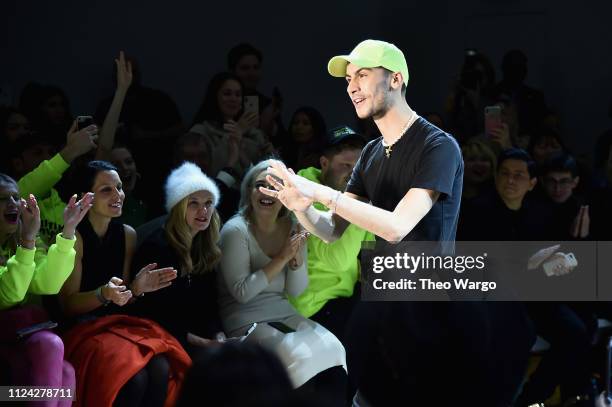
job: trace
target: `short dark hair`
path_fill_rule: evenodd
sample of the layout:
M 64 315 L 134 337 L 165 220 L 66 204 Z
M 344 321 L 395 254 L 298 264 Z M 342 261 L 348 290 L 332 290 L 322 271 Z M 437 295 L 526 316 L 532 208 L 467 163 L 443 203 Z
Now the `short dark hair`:
M 232 48 L 227 55 L 227 64 L 228 70 L 233 71 L 235 70 L 240 60 L 243 56 L 250 55 L 254 55 L 259 61 L 261 64 L 263 60 L 263 54 L 255 47 L 248 43 L 240 43 Z
M 536 144 L 540 143 L 543 139 L 550 138 L 555 139 L 560 146 L 563 151 L 567 151 L 567 148 L 560 134 L 555 130 L 548 126 L 540 126 L 530 132 L 530 136 L 528 148 L 529 152 L 533 153 L 533 149 Z
M 404 82 L 402 83 L 401 92 L 402 96 L 405 97 L 407 88 L 406 86 L 406 82 Z M 383 68 L 384 71 L 386 75 L 386 79 L 387 78 L 392 74 L 394 73 L 394 72 L 386 68 Z
M 293 405 L 287 401 L 292 395 L 292 386 L 286 370 L 280 360 L 275 354 L 259 345 L 246 342 L 232 341 L 217 347 L 211 347 L 203 348 L 194 359 L 192 367 L 186 376 L 181 395 L 176 406 L 181 407 L 197 405 L 270 406 Z M 226 392 L 229 385 L 241 391 Z
M 535 178 L 537 175 L 537 171 L 535 161 L 531 157 L 525 150 L 518 148 L 511 148 L 503 151 L 499 154 L 498 159 L 498 172 L 501 167 L 502 163 L 507 160 L 512 159 L 522 161 L 526 163 L 527 165 L 530 178 Z
M 86 193 L 91 191 L 96 177 L 98 173 L 106 171 L 117 171 L 117 169 L 111 162 L 100 160 L 95 160 L 86 163 L 79 170 L 75 171 L 74 188 L 76 189 L 75 193 Z
M 562 152 L 554 155 L 547 160 L 542 166 L 539 174 L 543 176 L 551 172 L 570 172 L 573 178 L 578 175 L 578 167 L 575 159 L 570 155 L 566 153 Z

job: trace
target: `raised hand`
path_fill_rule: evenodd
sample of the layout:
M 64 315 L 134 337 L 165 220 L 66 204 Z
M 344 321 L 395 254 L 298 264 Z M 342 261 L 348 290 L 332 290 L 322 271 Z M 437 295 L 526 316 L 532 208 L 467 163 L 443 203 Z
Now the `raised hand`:
M 22 244 L 28 248 L 33 248 L 35 240 L 41 226 L 40 211 L 36 199 L 31 193 L 26 201 L 23 197 L 20 201 L 21 231 L 21 236 Z
M 178 271 L 171 267 L 156 269 L 157 265 L 155 262 L 147 265 L 140 270 L 135 277 L 131 285 L 134 295 L 137 296 L 143 293 L 156 291 L 169 286 L 172 284 L 172 280 L 176 279 Z
M 491 140 L 495 142 L 503 149 L 507 149 L 512 147 L 512 143 L 510 137 L 509 127 L 506 123 L 502 123 L 501 126 L 490 130 L 490 134 L 489 135 Z
M 187 341 L 192 345 L 203 347 L 218 346 L 220 346 L 223 342 L 216 340 L 209 339 L 201 337 L 192 333 L 188 332 L 187 335 Z
M 127 91 L 130 86 L 132 82 L 133 75 L 132 74 L 132 67 L 130 62 L 125 59 L 124 51 L 120 51 L 119 58 L 114 60 L 116 64 L 117 70 L 117 89 L 121 91 Z
M 73 195 L 66 206 L 63 213 L 64 225 L 62 236 L 66 239 L 71 239 L 74 237 L 76 228 L 93 205 L 94 194 L 90 192 L 84 195 L 82 199 L 77 202 L 77 194 Z
M 102 288 L 102 294 L 105 299 L 109 300 L 119 306 L 123 306 L 129 301 L 132 296 L 132 292 L 123 284 L 123 280 L 117 277 L 112 277 L 108 283 Z
M 296 269 L 302 265 L 304 260 L 303 255 L 303 248 L 310 233 L 302 229 L 301 225 L 298 224 L 298 231 L 292 235 L 292 239 L 296 239 L 297 243 L 296 253 L 295 253 L 294 257 L 290 259 L 289 264 L 289 268 Z
M 590 223 L 589 206 L 585 205 L 581 206 L 577 215 L 572 224 L 571 228 L 570 233 L 573 238 L 581 238 L 583 239 L 589 236 L 590 230 Z
M 254 112 L 246 112 L 242 114 L 237 123 L 240 127 L 244 133 L 251 129 L 255 128 L 259 126 L 259 115 Z
M 94 124 L 80 130 L 77 129 L 77 122 L 75 120 L 68 132 L 66 141 L 66 145 L 60 153 L 66 162 L 71 163 L 76 158 L 98 147 L 97 146 L 96 142 L 98 139 L 98 127 Z
M 286 263 L 293 263 L 295 267 L 294 268 L 298 266 L 296 257 L 301 249 L 303 244 L 305 240 L 305 234 L 301 233 L 291 235 L 286 241 L 278 255 L 278 257 Z
M 274 161 L 268 169 L 269 174 L 266 178 L 269 183 L 276 189 L 272 190 L 260 186 L 260 191 L 264 194 L 278 199 L 291 211 L 303 212 L 307 210 L 314 201 L 315 190 L 319 185 L 295 174 L 293 170 L 287 169 L 283 163 L 279 161 Z

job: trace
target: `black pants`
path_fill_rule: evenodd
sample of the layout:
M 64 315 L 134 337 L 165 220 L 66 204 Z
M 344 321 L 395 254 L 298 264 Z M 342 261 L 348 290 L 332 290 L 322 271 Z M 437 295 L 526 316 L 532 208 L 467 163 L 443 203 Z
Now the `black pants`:
M 522 305 L 517 303 L 474 302 L 378 302 L 362 302 L 355 308 L 347 332 L 347 360 L 351 385 L 358 388 L 366 400 L 376 406 L 407 405 L 464 405 L 484 407 L 509 406 L 515 398 L 525 373 L 530 349 L 535 337 Z
M 531 303 L 527 305 L 530 317 L 535 325 L 537 333 L 547 341 L 551 347 L 544 355 L 538 367 L 527 383 L 520 400 L 526 403 L 535 402 L 542 402 L 552 395 L 556 386 L 561 384 L 562 398 L 566 398 L 591 393 L 590 360 L 591 345 L 596 329 L 596 320 L 587 308 L 583 309 L 579 304 L 549 303 Z
M 162 407 L 165 403 L 167 392 L 169 372 L 169 365 L 167 359 L 162 353 L 153 357 L 145 367 L 141 370 L 124 385 L 118 394 L 113 404 L 114 407 L 131 407 L 135 406 L 150 407 Z

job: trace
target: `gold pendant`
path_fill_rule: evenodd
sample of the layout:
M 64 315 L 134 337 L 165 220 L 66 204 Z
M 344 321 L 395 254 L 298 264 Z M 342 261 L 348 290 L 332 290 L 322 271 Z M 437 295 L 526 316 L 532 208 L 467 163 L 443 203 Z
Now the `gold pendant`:
M 390 157 L 392 150 L 392 146 L 386 146 L 385 149 L 385 154 L 387 158 L 391 158 Z

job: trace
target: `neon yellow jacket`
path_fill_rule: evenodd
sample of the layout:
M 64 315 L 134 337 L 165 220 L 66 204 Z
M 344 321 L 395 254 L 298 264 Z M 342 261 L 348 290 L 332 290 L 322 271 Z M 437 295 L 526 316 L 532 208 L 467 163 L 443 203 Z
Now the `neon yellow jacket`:
M 360 266 L 357 257 L 360 251 L 362 241 L 374 241 L 374 235 L 356 226 L 351 224 L 345 231 L 341 238 L 331 243 L 326 243 L 314 235 L 309 236 L 307 241 L 308 249 L 308 269 L 309 283 L 307 288 L 300 296 L 291 298 L 290 301 L 299 313 L 306 317 L 312 316 L 322 308 L 328 300 L 340 297 L 348 297 L 352 296 L 355 285 L 359 278 Z M 314 182 L 321 183 L 320 179 L 321 171 L 313 167 L 300 170 L 298 174 Z M 315 203 L 315 207 L 320 210 L 327 211 L 327 207 L 319 203 Z
M 9 259 L 5 265 L 0 263 L 0 310 L 8 308 L 26 302 L 31 298 L 29 294 L 40 295 L 46 295 L 57 294 L 73 270 L 76 252 L 73 247 L 77 239 L 68 240 L 58 234 L 55 243 L 47 251 L 44 244 L 38 239 L 36 249 L 26 249 L 19 246 L 13 255 L 7 247 L 0 247 L 0 257 Z
M 41 214 L 41 226 L 39 234 L 46 245 L 51 245 L 55 236 L 63 230 L 63 212 L 66 205 L 60 198 L 58 193 L 53 187 L 61 178 L 64 172 L 69 168 L 69 164 L 65 162 L 59 153 L 50 160 L 43 161 L 38 167 L 18 180 L 18 185 L 21 196 L 25 198 L 32 193 L 37 199 Z

